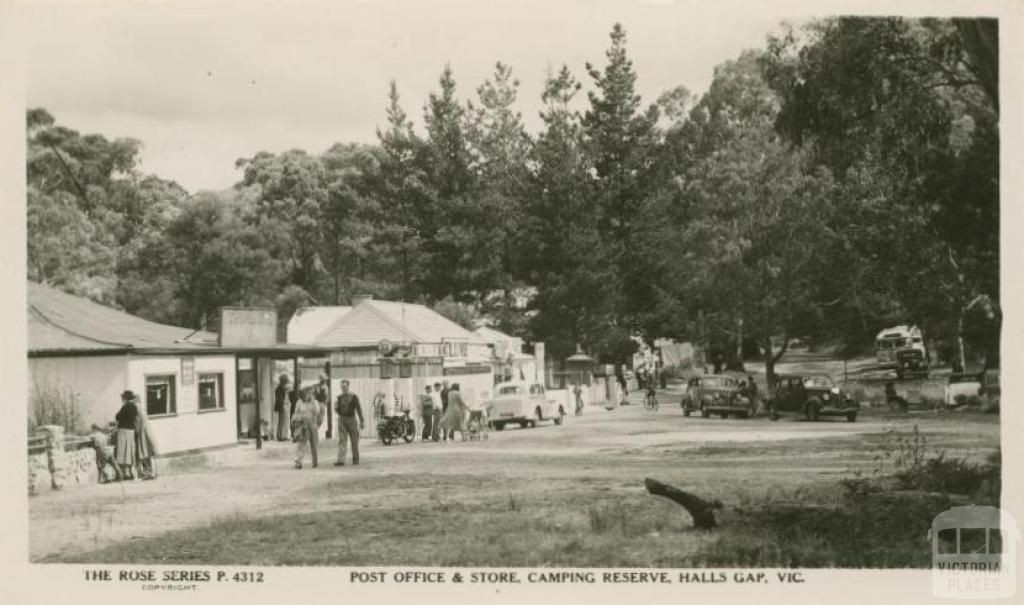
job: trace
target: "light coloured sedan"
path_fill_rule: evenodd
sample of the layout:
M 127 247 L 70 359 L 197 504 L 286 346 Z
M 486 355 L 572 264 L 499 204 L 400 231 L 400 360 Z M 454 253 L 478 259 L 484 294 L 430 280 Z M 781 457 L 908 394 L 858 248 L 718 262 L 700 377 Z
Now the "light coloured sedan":
M 502 430 L 507 424 L 516 423 L 523 427 L 534 427 L 540 422 L 551 420 L 557 425 L 563 424 L 565 411 L 562 405 L 549 398 L 543 385 L 538 383 L 520 382 L 507 382 L 496 385 L 494 397 L 487 407 L 490 421 L 496 430 Z

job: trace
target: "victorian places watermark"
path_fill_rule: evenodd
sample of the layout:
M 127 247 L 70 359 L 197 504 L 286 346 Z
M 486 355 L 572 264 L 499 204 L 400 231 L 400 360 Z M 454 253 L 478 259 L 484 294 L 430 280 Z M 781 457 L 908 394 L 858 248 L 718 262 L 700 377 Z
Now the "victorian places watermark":
M 951 508 L 935 517 L 928 534 L 932 549 L 932 574 L 933 594 L 940 597 L 964 599 L 995 599 L 1012 597 L 1016 591 L 1015 565 L 1016 543 L 1019 538 L 1016 522 L 1010 514 L 997 507 L 969 505 Z

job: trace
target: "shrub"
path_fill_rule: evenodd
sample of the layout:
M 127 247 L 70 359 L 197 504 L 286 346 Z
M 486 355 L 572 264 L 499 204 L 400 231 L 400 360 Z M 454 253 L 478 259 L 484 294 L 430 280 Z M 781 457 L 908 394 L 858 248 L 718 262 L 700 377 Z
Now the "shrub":
M 916 423 L 910 433 L 904 433 L 891 429 L 886 432 L 883 447 L 883 467 L 885 459 L 889 461 L 898 469 L 918 469 L 925 463 L 927 451 L 927 439 L 920 431 Z
M 998 502 L 1001 485 L 1001 464 L 991 457 L 987 464 L 978 464 L 957 458 L 946 458 L 944 451 L 936 456 L 925 460 L 921 465 L 909 468 L 895 475 L 905 489 L 913 489 L 936 492 L 970 495 L 988 502 Z
M 36 383 L 30 393 L 30 412 L 28 416 L 28 425 L 29 433 L 34 432 L 37 427 L 49 425 L 56 425 L 64 427 L 66 434 L 72 434 L 79 433 L 85 428 L 80 395 L 69 388 L 51 384 L 40 385 Z

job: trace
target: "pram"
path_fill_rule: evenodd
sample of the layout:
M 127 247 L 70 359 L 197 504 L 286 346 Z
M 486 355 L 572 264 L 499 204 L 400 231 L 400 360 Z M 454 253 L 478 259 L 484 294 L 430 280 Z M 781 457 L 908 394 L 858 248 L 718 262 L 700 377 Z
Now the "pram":
M 469 418 L 466 424 L 464 435 L 464 439 L 471 441 L 487 440 L 489 436 L 488 422 L 483 410 L 471 410 L 469 414 Z

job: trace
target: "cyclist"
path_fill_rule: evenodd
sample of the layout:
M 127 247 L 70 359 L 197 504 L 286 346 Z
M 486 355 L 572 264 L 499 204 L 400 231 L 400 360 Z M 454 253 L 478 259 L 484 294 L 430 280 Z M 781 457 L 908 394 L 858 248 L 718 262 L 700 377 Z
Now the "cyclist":
M 645 387 L 645 408 L 652 410 L 657 410 L 658 406 L 656 395 L 656 382 L 653 376 L 648 376 L 647 380 L 645 380 L 644 389 Z

